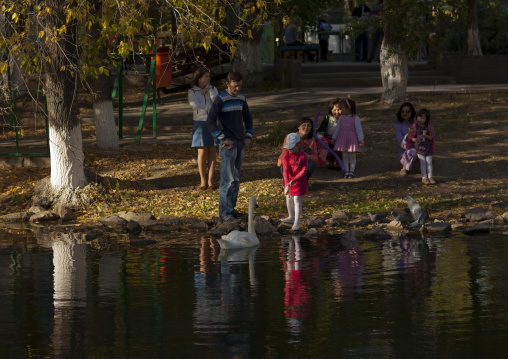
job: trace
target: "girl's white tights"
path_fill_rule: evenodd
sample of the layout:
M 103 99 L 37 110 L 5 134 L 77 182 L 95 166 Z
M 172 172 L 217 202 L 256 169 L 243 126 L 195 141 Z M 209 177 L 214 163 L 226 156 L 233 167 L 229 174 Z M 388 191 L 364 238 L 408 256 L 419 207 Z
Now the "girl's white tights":
M 288 195 L 287 197 L 286 195 L 286 203 L 288 211 L 289 217 L 283 220 L 285 222 L 289 222 L 294 221 L 294 223 L 293 227 L 299 227 L 300 218 L 301 214 L 302 208 L 301 196 L 292 196 Z
M 427 156 L 419 154 L 418 153 L 418 157 L 420 161 L 420 166 L 422 177 L 423 178 L 429 178 L 433 177 L 433 175 L 432 156 Z
M 342 159 L 344 167 L 345 172 L 349 172 L 354 173 L 356 165 L 356 152 L 350 152 L 342 151 Z

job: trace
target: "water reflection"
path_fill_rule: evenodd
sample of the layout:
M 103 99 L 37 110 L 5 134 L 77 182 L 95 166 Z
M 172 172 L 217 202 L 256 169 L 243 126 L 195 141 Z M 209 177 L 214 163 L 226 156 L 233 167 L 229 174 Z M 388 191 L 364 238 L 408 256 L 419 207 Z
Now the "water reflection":
M 285 242 L 281 242 L 282 261 L 285 281 L 284 295 L 284 313 L 288 323 L 288 327 L 290 331 L 296 334 L 300 334 L 303 330 L 303 321 L 309 314 L 310 296 L 309 289 L 309 273 L 304 270 L 303 263 L 303 254 L 300 242 L 300 236 L 294 235 Z
M 135 358 L 173 357 L 244 358 L 285 357 L 434 358 L 466 358 L 493 357 L 508 350 L 508 310 L 502 301 L 508 294 L 508 236 L 432 238 L 400 233 L 385 241 L 364 240 L 361 232 L 351 230 L 336 236 L 322 236 L 312 239 L 296 237 L 265 239 L 259 247 L 235 250 L 221 250 L 216 241 L 206 237 L 170 237 L 154 246 L 120 246 L 113 250 L 95 250 L 73 233 L 37 234 L 37 243 L 13 245 L 0 241 L 0 357 L 112 357 Z
M 194 329 L 197 340 L 194 344 L 210 346 L 215 351 L 222 353 L 222 357 L 239 358 L 250 352 L 251 338 L 251 327 L 255 319 L 255 297 L 257 285 L 255 270 L 255 260 L 257 247 L 224 250 L 220 248 L 216 240 L 202 237 L 199 257 L 200 261 L 198 268 L 194 273 L 194 282 L 196 297 L 194 315 Z M 247 268 L 247 279 L 244 273 Z
M 356 230 L 353 229 L 340 236 L 340 241 L 341 247 L 336 255 L 336 265 L 332 270 L 332 276 L 335 298 L 337 302 L 354 299 L 354 295 L 361 292 L 363 283 L 364 262 L 363 255 L 356 236 Z

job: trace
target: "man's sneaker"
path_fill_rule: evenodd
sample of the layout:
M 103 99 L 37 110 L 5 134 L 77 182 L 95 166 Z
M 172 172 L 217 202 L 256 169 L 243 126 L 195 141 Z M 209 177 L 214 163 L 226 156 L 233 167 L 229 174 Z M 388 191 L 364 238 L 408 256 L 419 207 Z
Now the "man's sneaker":
M 279 220 L 283 223 L 292 223 L 294 222 L 294 218 L 286 217 L 288 218 L 286 218 Z
M 350 178 L 349 175 L 350 177 L 350 172 L 345 172 L 344 177 L 345 179 Z
M 299 225 L 298 224 L 294 224 L 291 229 L 293 231 L 299 231 L 300 229 Z
M 223 219 L 221 219 L 222 224 L 223 223 L 232 222 L 237 222 L 239 221 L 232 216 L 229 216 Z
M 408 175 L 407 171 L 405 167 L 403 167 L 400 171 L 400 175 L 402 176 L 406 176 Z
M 422 178 L 422 183 L 426 185 L 430 184 L 430 182 L 428 178 L 427 177 L 423 177 L 425 178 Z
M 233 212 L 233 217 L 239 219 L 243 219 L 248 217 L 248 214 L 239 212 L 235 212 L 234 214 Z

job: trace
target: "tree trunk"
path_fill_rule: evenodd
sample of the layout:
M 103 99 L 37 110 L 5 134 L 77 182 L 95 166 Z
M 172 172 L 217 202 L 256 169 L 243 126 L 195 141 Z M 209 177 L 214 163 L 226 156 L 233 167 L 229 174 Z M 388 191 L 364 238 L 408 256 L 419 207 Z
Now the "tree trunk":
M 62 34 L 58 42 L 51 42 L 47 50 L 51 57 L 51 62 L 45 62 L 45 91 L 47 99 L 50 140 L 51 166 L 51 186 L 57 190 L 71 190 L 84 186 L 85 180 L 83 163 L 84 159 L 82 148 L 82 138 L 78 114 L 77 73 L 71 69 L 77 62 L 76 25 L 67 24 L 68 34 Z M 48 16 L 48 28 L 59 28 L 66 23 L 66 17 L 61 2 L 57 0 L 49 0 L 45 3 L 51 10 L 52 16 Z
M 96 134 L 98 149 L 115 150 L 119 148 L 119 142 L 111 97 L 111 83 L 108 76 L 102 75 L 98 79 L 90 81 L 91 89 L 91 95 L 93 99 L 93 106 L 96 129 Z
M 262 80 L 263 76 L 261 62 L 261 57 L 259 49 L 260 42 L 260 38 L 256 40 L 248 39 L 250 40 L 241 39 L 238 47 L 237 56 L 233 64 L 234 70 L 240 72 L 244 78 L 244 84 L 254 84 Z
M 68 233 L 56 232 L 52 242 L 53 255 L 54 275 L 53 281 L 54 285 L 54 320 L 52 337 L 52 343 L 54 356 L 58 358 L 71 357 L 77 353 L 81 353 L 85 350 L 84 346 L 85 340 L 85 326 L 79 324 L 86 306 L 87 266 L 86 260 L 87 252 L 86 244 L 80 243 L 75 233 Z
M 119 142 L 114 114 L 112 100 L 107 100 L 102 102 L 94 102 L 93 104 L 96 127 L 96 134 L 98 149 L 115 150 L 119 148 Z
M 408 75 L 407 58 L 405 54 L 401 51 L 399 43 L 397 39 L 397 31 L 388 25 L 385 28 L 385 33 L 380 53 L 381 79 L 382 77 L 383 93 L 381 99 L 382 103 L 389 105 L 399 102 L 405 99 L 407 87 Z
M 481 48 L 480 37 L 478 28 L 477 7 L 477 0 L 468 0 L 469 10 L 468 36 L 468 56 L 483 56 Z
M 13 56 L 8 54 L 8 60 L 10 67 L 10 72 L 11 90 L 26 90 L 27 88 L 22 75 L 22 71 L 20 68 L 20 61 Z M 5 17 L 0 14 L 0 36 L 4 37 L 6 36 L 5 25 Z M 0 84 L 5 86 L 6 90 L 8 83 L 8 74 L 3 72 Z M 0 51 L 0 59 L 4 58 L 5 54 L 3 51 Z
M 90 88 L 90 94 L 92 98 L 96 128 L 96 132 L 97 144 L 100 149 L 115 150 L 119 148 L 119 142 L 113 108 L 113 103 L 111 97 L 113 86 L 109 76 L 103 73 L 98 76 L 98 78 L 89 80 Z M 102 14 L 103 1 L 95 0 L 90 2 L 92 6 L 91 14 L 100 17 Z M 100 22 L 95 22 L 89 30 L 91 39 L 99 39 L 101 35 Z M 102 60 L 107 60 L 108 56 L 106 44 L 97 44 L 97 50 L 98 58 Z

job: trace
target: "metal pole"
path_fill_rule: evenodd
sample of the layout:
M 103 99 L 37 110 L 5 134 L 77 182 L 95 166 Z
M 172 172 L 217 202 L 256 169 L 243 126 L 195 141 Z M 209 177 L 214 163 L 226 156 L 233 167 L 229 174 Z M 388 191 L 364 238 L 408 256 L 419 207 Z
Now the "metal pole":
M 153 138 L 157 138 L 157 128 L 156 114 L 157 116 L 156 109 L 157 102 L 156 93 L 156 86 L 157 88 L 156 79 L 156 71 L 154 71 L 152 78 L 152 108 L 153 114 L 152 112 L 153 122 Z M 152 49 L 153 57 L 155 64 L 156 66 L 157 64 L 156 60 L 157 52 L 156 54 L 157 44 L 157 25 L 154 19 L 152 22 L 153 28 L 153 32 L 154 40 Z
M 119 82 L 118 86 L 119 102 L 118 118 L 119 134 L 119 139 L 123 138 L 123 59 L 121 59 L 121 62 L 119 66 Z
M 139 122 L 137 134 L 136 138 L 136 142 L 140 143 L 142 129 L 148 101 L 148 97 L 151 84 L 155 75 L 155 54 L 151 54 L 153 55 L 150 68 L 150 72 L 148 77 L 147 86 L 145 92 L 140 120 Z

